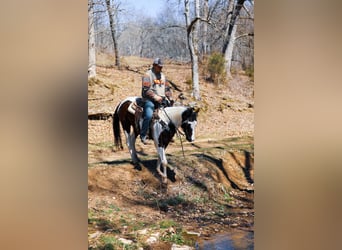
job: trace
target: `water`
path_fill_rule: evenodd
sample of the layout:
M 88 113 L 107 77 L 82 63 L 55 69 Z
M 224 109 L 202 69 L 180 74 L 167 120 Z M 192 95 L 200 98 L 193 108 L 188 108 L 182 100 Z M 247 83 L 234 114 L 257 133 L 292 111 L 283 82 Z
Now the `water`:
M 253 250 L 254 248 L 254 233 L 252 232 L 240 231 L 234 231 L 232 232 L 215 235 L 211 238 L 208 240 L 199 240 L 197 245 L 196 250 Z

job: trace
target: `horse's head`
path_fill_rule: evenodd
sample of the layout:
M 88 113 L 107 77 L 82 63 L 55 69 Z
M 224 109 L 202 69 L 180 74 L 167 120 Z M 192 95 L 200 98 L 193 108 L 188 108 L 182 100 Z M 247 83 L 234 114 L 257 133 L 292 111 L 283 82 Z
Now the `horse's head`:
M 182 122 L 181 126 L 185 134 L 186 138 L 189 142 L 191 142 L 195 140 L 195 128 L 197 124 L 197 116 L 198 110 L 197 110 L 193 108 L 187 108 L 182 114 Z

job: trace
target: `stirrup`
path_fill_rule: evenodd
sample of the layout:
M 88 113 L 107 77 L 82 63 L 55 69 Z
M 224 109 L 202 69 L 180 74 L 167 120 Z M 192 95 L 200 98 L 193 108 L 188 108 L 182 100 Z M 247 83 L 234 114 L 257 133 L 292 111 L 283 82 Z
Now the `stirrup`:
M 148 139 L 147 135 L 143 136 L 140 136 L 141 141 L 145 146 L 147 143 L 147 139 Z
M 159 109 L 155 109 L 153 113 L 152 118 L 154 120 L 159 120 L 160 118 L 158 112 L 159 114 Z

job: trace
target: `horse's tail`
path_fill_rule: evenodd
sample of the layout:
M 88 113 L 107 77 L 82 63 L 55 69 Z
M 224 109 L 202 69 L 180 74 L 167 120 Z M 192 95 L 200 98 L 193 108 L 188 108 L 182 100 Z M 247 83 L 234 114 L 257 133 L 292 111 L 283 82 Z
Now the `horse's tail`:
M 120 121 L 118 113 L 119 111 L 119 106 L 121 105 L 118 105 L 113 115 L 113 129 L 114 139 L 114 143 L 116 147 L 116 148 L 120 148 L 122 150 L 123 148 L 121 136 L 120 125 Z

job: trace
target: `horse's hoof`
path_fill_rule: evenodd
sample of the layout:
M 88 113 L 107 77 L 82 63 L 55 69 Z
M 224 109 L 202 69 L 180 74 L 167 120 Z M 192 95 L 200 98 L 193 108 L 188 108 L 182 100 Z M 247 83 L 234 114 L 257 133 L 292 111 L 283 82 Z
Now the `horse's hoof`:
M 161 184 L 161 188 L 165 190 L 169 189 L 168 188 L 168 183 L 166 183 L 168 182 L 164 183 L 164 180 Z

